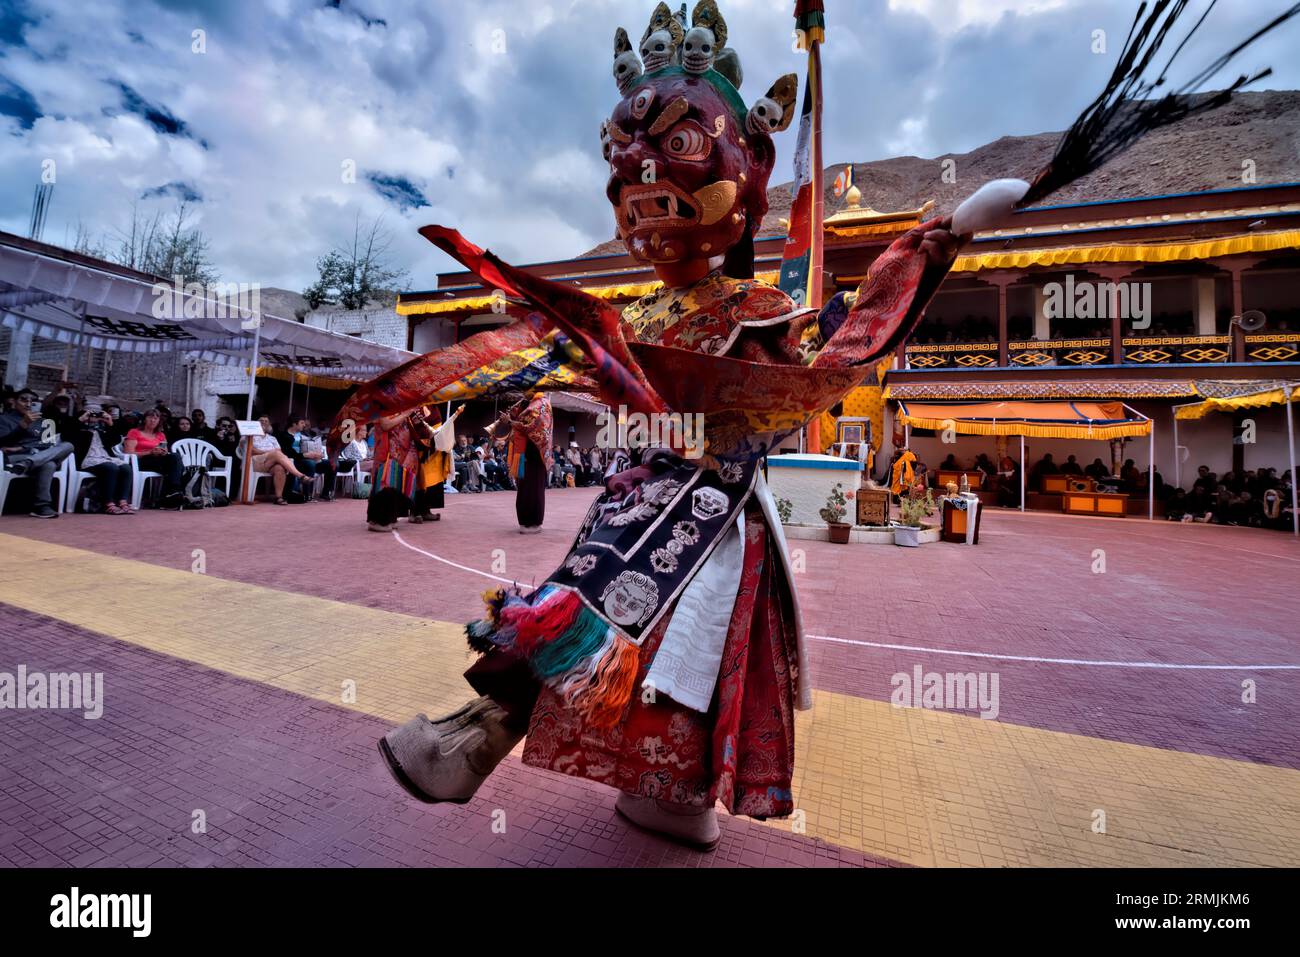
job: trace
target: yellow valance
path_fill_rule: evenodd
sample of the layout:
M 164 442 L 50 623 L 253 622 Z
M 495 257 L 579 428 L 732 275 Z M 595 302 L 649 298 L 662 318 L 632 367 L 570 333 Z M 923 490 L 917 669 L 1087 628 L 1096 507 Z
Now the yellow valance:
M 400 296 L 395 308 L 399 316 L 490 311 L 498 298 L 494 296 L 480 296 L 436 301 L 432 300 L 421 300 L 410 302 L 402 302 Z M 584 288 L 583 291 L 598 298 L 610 300 L 637 299 L 661 288 L 662 282 L 656 281 Z M 774 284 L 778 281 L 778 271 L 758 273 L 755 278 L 763 282 Z
M 258 378 L 273 379 L 284 381 L 289 381 L 292 375 L 292 381 L 299 386 L 309 386 L 313 388 L 318 388 L 339 390 L 353 388 L 358 382 L 345 379 L 294 372 L 280 367 L 271 367 L 259 366 L 257 372 Z
M 1129 418 L 1120 402 L 1040 402 L 1024 401 L 969 403 L 923 403 L 900 400 L 900 422 L 914 428 L 923 428 L 941 432 L 950 429 L 957 434 L 1098 440 L 1148 435 L 1151 430 L 1150 420 Z
M 1259 392 L 1229 397 L 1210 397 L 1199 403 L 1178 408 L 1175 413 L 1177 419 L 1184 420 L 1200 419 L 1212 412 L 1227 411 L 1248 408 L 1258 408 L 1282 404 L 1288 401 L 1284 386 Z M 1300 386 L 1292 387 L 1289 401 L 1294 402 L 1300 401 Z
M 1156 263 L 1205 259 L 1229 255 L 1285 249 L 1300 248 L 1300 230 L 1242 235 L 1201 242 L 1184 243 L 1083 246 L 1022 250 L 959 256 L 951 269 L 955 273 L 988 270 L 1094 263 Z

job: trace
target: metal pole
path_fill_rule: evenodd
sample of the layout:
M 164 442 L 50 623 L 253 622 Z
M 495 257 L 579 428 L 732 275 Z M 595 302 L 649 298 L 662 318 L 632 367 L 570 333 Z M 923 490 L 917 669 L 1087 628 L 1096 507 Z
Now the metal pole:
M 1297 504 L 1297 482 L 1295 438 L 1292 393 L 1298 385 L 1293 383 L 1288 383 L 1284 389 L 1284 402 L 1286 410 L 1289 451 L 1292 491 L 1293 534 L 1300 537 L 1300 508 Z
M 1177 406 L 1171 407 L 1171 413 L 1173 417 L 1173 444 L 1175 471 L 1175 479 L 1174 488 L 1181 488 L 1181 464 L 1179 452 L 1178 433 Z
M 1020 440 L 1020 511 L 1025 512 L 1025 468 L 1026 464 L 1025 459 L 1025 437 L 1022 433 Z
M 246 413 L 246 420 L 251 420 L 254 403 L 254 395 L 256 388 L 256 374 L 260 351 L 261 315 L 257 319 L 250 371 L 250 382 Z
M 1148 517 L 1149 521 L 1154 520 L 1154 484 L 1155 470 L 1154 451 L 1155 447 L 1154 438 L 1154 420 L 1149 418 L 1149 467 L 1148 471 L 1149 477 L 1148 500 Z
M 292 349 L 291 354 L 294 361 L 290 364 L 290 385 L 287 418 L 291 423 L 293 416 L 293 406 L 294 390 L 296 382 L 296 345 Z

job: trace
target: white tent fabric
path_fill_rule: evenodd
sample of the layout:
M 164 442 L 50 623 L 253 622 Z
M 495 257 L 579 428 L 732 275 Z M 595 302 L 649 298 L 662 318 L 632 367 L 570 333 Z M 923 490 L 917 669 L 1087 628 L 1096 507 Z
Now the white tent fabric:
M 0 325 L 80 347 L 140 353 L 183 351 L 207 362 L 244 366 L 255 353 L 259 365 L 277 366 L 296 371 L 359 380 L 368 379 L 415 357 L 415 353 L 240 308 L 251 300 L 215 299 L 173 290 L 171 285 L 125 268 L 5 234 L 0 234 Z

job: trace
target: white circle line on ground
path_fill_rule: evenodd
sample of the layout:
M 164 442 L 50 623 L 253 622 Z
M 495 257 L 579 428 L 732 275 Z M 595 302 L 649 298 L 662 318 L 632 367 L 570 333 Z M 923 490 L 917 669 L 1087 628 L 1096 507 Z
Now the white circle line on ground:
M 932 654 L 962 656 L 1001 660 L 1101 667 L 1117 667 L 1176 670 L 1300 670 L 1300 664 L 1190 664 L 1147 662 L 1134 662 L 1052 658 L 988 653 L 958 650 L 928 648 L 898 644 L 881 643 L 808 634 L 808 639 L 834 643 Z
M 806 634 L 807 639 L 840 644 L 924 653 L 1039 663 L 1104 667 L 1120 667 L 1174 670 L 1300 670 L 1300 665 L 1289 664 L 1261 665 L 1189 664 L 1147 662 L 1100 661 L 1079 659 L 1066 659 L 998 654 L 872 642 L 817 635 Z M 509 584 L 517 584 L 516 580 L 505 578 L 462 565 L 408 543 L 395 531 L 392 536 L 403 546 L 429 558 L 470 573 Z
M 511 585 L 516 585 L 518 581 L 499 576 L 462 565 L 407 543 L 395 530 L 393 536 L 397 542 L 409 549 L 437 561 L 467 572 Z

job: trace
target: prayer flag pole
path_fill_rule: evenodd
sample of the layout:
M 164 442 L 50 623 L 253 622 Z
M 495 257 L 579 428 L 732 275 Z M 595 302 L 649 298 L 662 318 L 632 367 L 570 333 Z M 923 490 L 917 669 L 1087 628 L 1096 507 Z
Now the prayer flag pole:
M 794 164 L 795 172 L 790 222 L 779 275 L 779 286 L 797 305 L 821 309 L 823 293 L 823 235 L 824 205 L 822 143 L 822 82 L 819 46 L 824 40 L 825 21 L 823 0 L 796 0 L 795 10 L 797 47 L 808 52 L 807 75 Z M 806 443 L 801 439 L 801 446 L 812 452 L 821 452 L 819 417 L 813 417 L 806 427 Z

